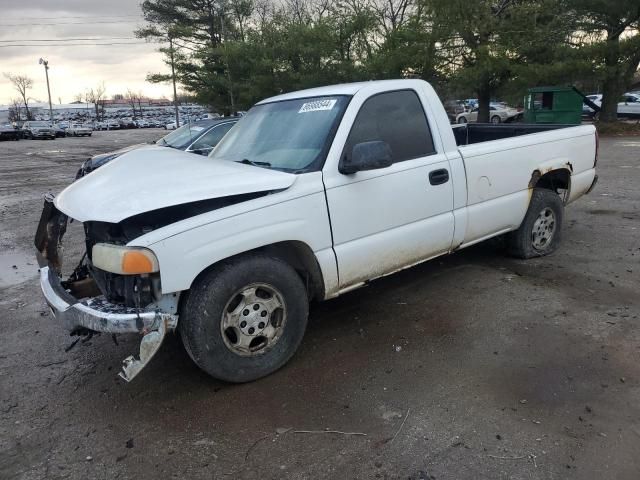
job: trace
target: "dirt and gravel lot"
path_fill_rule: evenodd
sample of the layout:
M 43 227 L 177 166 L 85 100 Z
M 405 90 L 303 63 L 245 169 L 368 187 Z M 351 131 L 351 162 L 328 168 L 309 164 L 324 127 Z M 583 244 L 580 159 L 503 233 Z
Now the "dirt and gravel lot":
M 122 359 L 137 351 L 137 338 L 96 336 L 65 353 L 72 340 L 53 322 L 39 291 L 31 244 L 46 190 L 56 192 L 71 181 L 80 162 L 90 155 L 161 136 L 158 129 L 95 133 L 94 137 L 0 143 L 0 385 L 0 479 L 270 478 L 509 479 L 640 479 L 640 149 L 639 138 L 602 139 L 597 190 L 567 209 L 563 245 L 554 256 L 528 261 L 508 259 L 493 245 L 481 245 L 386 278 L 338 299 L 312 307 L 310 326 L 300 351 L 286 367 L 270 377 L 243 386 L 216 382 L 198 370 L 184 352 L 179 339 L 172 335 L 146 370 L 129 385 L 115 377 Z M 71 229 L 70 259 L 79 254 L 78 225 Z

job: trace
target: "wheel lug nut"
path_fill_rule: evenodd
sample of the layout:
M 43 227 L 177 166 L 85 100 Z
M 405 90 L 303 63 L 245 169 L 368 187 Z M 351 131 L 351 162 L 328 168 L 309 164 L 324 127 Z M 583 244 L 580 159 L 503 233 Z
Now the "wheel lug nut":
M 265 327 L 265 323 L 264 322 L 260 322 L 258 325 L 259 328 L 261 329 Z
M 259 311 L 260 306 L 257 304 L 256 303 L 253 307 L 253 310 L 257 311 L 258 309 Z
M 261 312 L 261 316 L 264 317 L 268 316 L 267 315 L 267 311 L 265 310 L 264 310 Z
M 249 311 L 250 310 L 246 309 L 243 311 L 243 315 L 245 316 L 249 315 Z
M 256 330 L 252 327 L 250 328 L 249 328 L 248 332 L 249 334 L 253 334 L 255 331 Z
M 240 324 L 241 328 L 245 328 L 247 324 L 247 322 L 246 321 L 242 321 Z

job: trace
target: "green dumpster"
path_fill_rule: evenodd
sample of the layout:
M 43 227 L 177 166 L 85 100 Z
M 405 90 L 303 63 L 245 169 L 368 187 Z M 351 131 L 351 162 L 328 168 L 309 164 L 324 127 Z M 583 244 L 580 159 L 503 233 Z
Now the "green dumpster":
M 538 87 L 529 89 L 525 101 L 525 113 L 524 118 L 526 123 L 547 124 L 580 124 L 582 115 L 584 96 L 581 92 L 574 87 L 570 86 L 556 86 L 552 87 Z

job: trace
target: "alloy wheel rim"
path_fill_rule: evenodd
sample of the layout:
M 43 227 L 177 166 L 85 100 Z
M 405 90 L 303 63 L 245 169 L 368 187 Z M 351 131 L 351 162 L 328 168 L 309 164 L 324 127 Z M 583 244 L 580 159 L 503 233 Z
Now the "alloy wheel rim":
M 556 219 L 555 214 L 551 208 L 545 207 L 540 213 L 534 223 L 532 231 L 532 245 L 535 250 L 544 250 L 552 242 L 556 229 Z
M 238 355 L 248 357 L 260 355 L 271 349 L 281 338 L 287 318 L 286 306 L 283 295 L 273 286 L 265 283 L 253 283 L 240 289 L 231 296 L 223 311 L 220 325 L 223 340 L 228 349 Z

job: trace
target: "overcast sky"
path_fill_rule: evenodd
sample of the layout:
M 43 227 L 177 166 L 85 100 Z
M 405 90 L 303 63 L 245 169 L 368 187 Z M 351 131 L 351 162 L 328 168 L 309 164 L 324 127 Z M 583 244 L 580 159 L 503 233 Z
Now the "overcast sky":
M 69 103 L 75 95 L 104 81 L 108 97 L 117 93 L 125 93 L 127 89 L 140 90 L 152 97 L 171 96 L 171 88 L 167 85 L 154 85 L 144 81 L 148 72 L 166 72 L 167 68 L 157 50 L 158 44 L 145 44 L 143 40 L 132 38 L 134 29 L 142 24 L 140 0 L 0 0 L 0 73 L 7 72 L 25 74 L 35 80 L 31 95 L 36 100 L 47 101 L 47 94 L 44 68 L 37 62 L 41 56 L 50 62 L 49 76 L 53 103 Z M 4 76 L 0 74 L 0 104 L 5 104 L 18 95 Z M 97 46 L 59 46 L 79 43 L 136 43 L 125 45 Z M 84 41 L 62 41 L 74 38 L 98 38 L 102 40 Z M 7 46 L 15 44 L 35 44 L 43 46 Z

